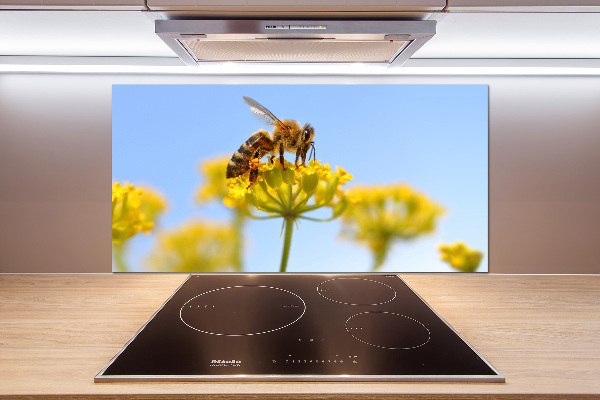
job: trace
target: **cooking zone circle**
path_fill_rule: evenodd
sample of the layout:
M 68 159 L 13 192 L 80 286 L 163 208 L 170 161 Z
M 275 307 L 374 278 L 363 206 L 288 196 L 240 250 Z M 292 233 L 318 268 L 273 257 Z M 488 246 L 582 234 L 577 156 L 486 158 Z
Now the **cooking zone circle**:
M 378 305 L 388 303 L 396 298 L 396 293 L 394 289 L 388 285 L 377 281 L 361 278 L 335 278 L 320 283 L 317 287 L 317 292 L 324 298 L 334 302 L 349 305 Z
M 346 322 L 345 327 L 347 332 L 357 340 L 366 344 L 377 347 L 387 349 L 401 349 L 405 350 L 418 348 L 428 343 L 431 337 L 429 329 L 422 323 L 410 317 L 396 313 L 380 311 L 368 311 L 351 316 Z
M 291 325 L 300 319 L 307 309 L 304 300 L 297 295 L 287 290 L 269 286 L 232 286 L 220 288 L 205 292 L 190 299 L 180 308 L 180 318 L 183 323 L 194 330 L 208 334 L 220 336 L 250 336 L 263 334 L 279 330 Z

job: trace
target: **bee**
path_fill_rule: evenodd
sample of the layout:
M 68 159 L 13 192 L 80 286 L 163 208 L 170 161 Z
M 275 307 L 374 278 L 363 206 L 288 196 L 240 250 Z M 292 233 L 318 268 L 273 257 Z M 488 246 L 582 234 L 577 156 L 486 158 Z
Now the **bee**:
M 245 141 L 233 155 L 227 165 L 226 178 L 233 178 L 241 175 L 250 170 L 250 183 L 248 187 L 252 186 L 256 181 L 258 176 L 258 160 L 270 153 L 270 162 L 273 163 L 276 156 L 279 155 L 281 164 L 285 171 L 284 151 L 295 153 L 295 166 L 298 167 L 298 161 L 300 157 L 304 167 L 308 151 L 312 148 L 314 156 L 314 128 L 308 123 L 301 128 L 299 122 L 292 120 L 281 120 L 265 107 L 253 99 L 243 96 L 244 101 L 251 107 L 251 111 L 263 122 L 274 127 L 271 135 L 267 130 L 261 129 L 251 135 L 249 139 Z

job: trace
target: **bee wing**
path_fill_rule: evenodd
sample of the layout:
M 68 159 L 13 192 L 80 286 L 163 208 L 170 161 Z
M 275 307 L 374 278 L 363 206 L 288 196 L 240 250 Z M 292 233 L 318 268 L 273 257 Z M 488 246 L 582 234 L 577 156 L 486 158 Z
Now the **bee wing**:
M 255 107 L 251 107 L 250 109 L 254 116 L 263 123 L 267 124 L 268 125 L 274 125 L 278 122 L 275 121 L 268 115 L 261 110 Z
M 268 125 L 277 125 L 284 129 L 286 128 L 284 124 L 271 112 L 265 107 L 256 101 L 248 97 L 243 96 L 244 101 L 251 107 L 250 109 L 253 114 L 262 122 Z

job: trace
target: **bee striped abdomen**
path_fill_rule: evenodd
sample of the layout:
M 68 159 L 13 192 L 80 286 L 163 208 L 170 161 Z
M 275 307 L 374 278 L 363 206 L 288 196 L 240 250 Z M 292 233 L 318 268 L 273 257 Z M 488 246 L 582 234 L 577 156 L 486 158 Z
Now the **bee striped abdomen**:
M 272 142 L 269 133 L 264 130 L 259 130 L 250 136 L 233 155 L 228 164 L 226 175 L 227 178 L 233 178 L 243 174 L 250 168 L 249 163 L 254 156 L 258 150 L 258 158 L 260 158 L 272 148 Z

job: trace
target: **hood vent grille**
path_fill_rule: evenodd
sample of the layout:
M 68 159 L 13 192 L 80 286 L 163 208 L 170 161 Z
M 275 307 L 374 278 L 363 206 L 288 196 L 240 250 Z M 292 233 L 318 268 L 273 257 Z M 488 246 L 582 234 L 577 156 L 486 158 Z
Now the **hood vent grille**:
M 435 34 L 435 21 L 304 21 L 208 20 L 156 20 L 156 33 L 189 65 L 198 65 L 211 62 L 259 62 L 292 63 L 378 63 L 398 67 Z
M 288 40 L 222 41 L 204 41 L 197 39 L 183 41 L 183 43 L 197 62 L 209 61 L 232 62 L 287 62 L 302 63 L 307 62 L 318 63 L 389 62 L 408 42 L 383 42 L 339 41 L 310 39 L 304 40 L 293 39 L 293 46 Z

